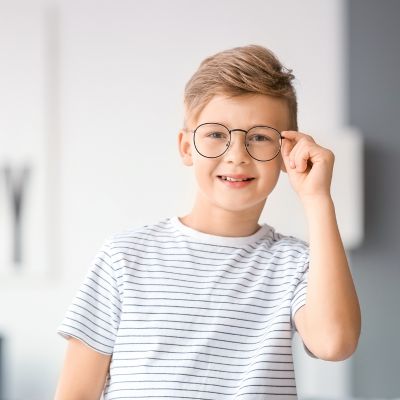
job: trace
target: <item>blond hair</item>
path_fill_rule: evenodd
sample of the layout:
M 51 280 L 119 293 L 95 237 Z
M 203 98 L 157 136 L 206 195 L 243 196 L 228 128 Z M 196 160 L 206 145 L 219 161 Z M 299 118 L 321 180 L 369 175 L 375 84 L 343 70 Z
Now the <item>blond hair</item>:
M 295 90 L 292 83 L 294 76 L 291 70 L 284 67 L 278 59 L 270 50 L 258 45 L 249 45 L 230 49 L 215 54 L 205 59 L 185 86 L 184 96 L 185 114 L 185 123 L 188 115 L 192 119 L 196 120 L 202 110 L 211 99 L 216 95 L 236 96 L 250 94 L 262 94 L 282 98 L 287 101 L 290 117 L 290 125 L 288 129 L 297 130 L 297 103 Z

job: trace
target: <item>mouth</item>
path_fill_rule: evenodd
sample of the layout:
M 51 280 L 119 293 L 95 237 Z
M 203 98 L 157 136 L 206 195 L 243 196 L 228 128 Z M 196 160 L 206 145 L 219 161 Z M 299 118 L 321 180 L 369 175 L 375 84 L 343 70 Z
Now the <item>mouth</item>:
M 221 180 L 231 182 L 246 182 L 251 181 L 255 179 L 254 177 L 249 177 L 241 175 L 234 176 L 230 175 L 229 176 L 221 175 L 216 176 Z

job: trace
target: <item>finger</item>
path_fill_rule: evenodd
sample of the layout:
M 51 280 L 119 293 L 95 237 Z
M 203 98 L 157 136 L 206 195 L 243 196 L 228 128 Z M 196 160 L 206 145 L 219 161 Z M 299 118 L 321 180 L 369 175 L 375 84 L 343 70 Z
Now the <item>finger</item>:
M 285 146 L 284 150 L 285 154 L 288 158 L 285 163 L 286 169 L 290 168 L 291 169 L 296 169 L 296 164 L 295 160 L 296 160 L 295 154 L 297 153 L 297 147 L 300 141 L 303 136 L 300 132 L 294 131 L 282 131 L 281 135 L 283 139 L 283 143 Z
M 291 140 L 295 138 L 299 133 L 300 132 L 294 131 L 282 131 L 281 134 L 281 136 L 287 139 L 291 139 Z
M 301 147 L 301 145 L 297 147 L 296 151 L 293 157 L 294 161 L 294 166 L 298 172 L 305 172 L 307 169 L 309 164 L 308 163 L 311 157 L 310 156 L 310 146 L 304 145 L 304 143 Z
M 316 146 L 316 143 L 312 139 L 312 138 L 307 135 L 303 135 L 301 139 L 296 143 L 292 150 L 290 154 L 290 162 L 291 168 L 296 168 L 300 172 L 304 172 L 307 168 L 309 166 L 308 162 L 311 157 L 311 153 L 310 149 Z
M 294 145 L 290 140 L 283 140 L 282 143 L 281 151 L 283 163 L 282 161 L 282 171 L 286 172 L 291 168 L 290 163 L 290 155 L 293 149 Z
M 282 131 L 281 134 L 282 137 L 287 140 L 293 141 L 296 143 L 300 142 L 299 141 L 304 139 L 315 143 L 315 142 L 312 136 L 296 131 Z

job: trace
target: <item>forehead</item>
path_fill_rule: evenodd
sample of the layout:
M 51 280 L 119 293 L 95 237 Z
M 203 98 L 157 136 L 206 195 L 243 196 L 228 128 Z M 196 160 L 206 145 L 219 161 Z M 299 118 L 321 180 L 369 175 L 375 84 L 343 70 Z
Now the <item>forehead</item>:
M 253 126 L 258 125 L 266 125 L 271 126 L 281 131 L 286 130 L 289 124 L 289 110 L 286 100 L 270 96 L 257 94 L 251 94 L 238 96 L 216 95 L 206 104 L 197 117 L 196 125 L 207 122 L 219 122 L 231 129 L 236 128 L 248 129 Z

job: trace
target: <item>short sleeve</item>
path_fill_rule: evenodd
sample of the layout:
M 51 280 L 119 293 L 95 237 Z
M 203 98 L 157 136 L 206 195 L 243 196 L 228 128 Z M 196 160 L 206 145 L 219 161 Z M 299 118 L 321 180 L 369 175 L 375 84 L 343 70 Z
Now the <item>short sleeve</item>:
M 97 254 L 92 262 L 88 272 L 57 331 L 61 335 L 66 338 L 74 337 L 80 340 L 98 352 L 106 354 L 112 354 L 116 335 L 120 321 L 121 303 L 120 296 L 111 258 L 111 241 L 107 240 Z
M 308 279 L 309 265 L 309 258 L 308 247 L 307 251 L 304 256 L 304 262 L 302 263 L 302 267 L 298 274 L 297 279 L 298 282 L 295 288 L 291 304 L 291 314 L 292 324 L 295 331 L 297 331 L 296 326 L 294 321 L 294 317 L 296 313 L 300 308 L 306 304 L 306 299 Z M 317 358 L 306 346 L 303 341 L 304 349 L 308 355 L 314 358 Z
M 309 262 L 308 257 L 303 264 L 301 268 L 297 275 L 297 284 L 294 291 L 291 303 L 291 316 L 294 329 L 296 330 L 294 321 L 294 317 L 296 313 L 300 308 L 306 304 L 307 285 L 308 279 Z

